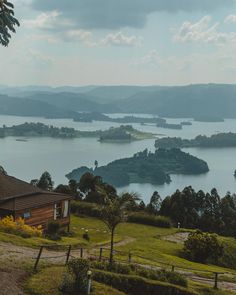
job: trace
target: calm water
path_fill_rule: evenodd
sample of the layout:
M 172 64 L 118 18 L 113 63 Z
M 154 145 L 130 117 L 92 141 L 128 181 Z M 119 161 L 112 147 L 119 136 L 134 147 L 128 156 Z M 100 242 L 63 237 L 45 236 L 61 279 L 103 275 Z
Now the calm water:
M 121 144 L 101 143 L 94 138 L 66 139 L 38 138 L 28 138 L 26 142 L 16 141 L 16 138 L 9 137 L 4 139 L 0 139 L 0 164 L 5 167 L 9 174 L 28 181 L 34 178 L 38 178 L 46 169 L 50 172 L 56 184 L 61 183 L 66 183 L 67 181 L 64 175 L 73 169 L 83 165 L 91 167 L 94 165 L 96 159 L 101 166 L 113 160 L 131 156 L 137 152 L 145 149 L 154 150 L 154 139 Z M 184 150 L 208 162 L 210 168 L 210 172 L 204 175 L 196 176 L 172 175 L 172 180 L 171 184 L 162 186 L 155 186 L 148 184 L 132 184 L 127 187 L 119 189 L 121 191 L 137 191 L 147 202 L 155 189 L 164 197 L 177 189 L 181 189 L 188 185 L 192 185 L 196 189 L 201 189 L 208 191 L 215 186 L 222 195 L 229 191 L 236 192 L 236 181 L 233 175 L 236 165 L 236 148 L 212 149 L 200 149 L 193 148 Z M 186 126 L 181 130 L 171 130 L 158 128 L 154 125 L 142 126 L 139 124 L 133 124 L 134 127 L 140 130 L 171 136 L 176 136 L 184 138 L 192 138 L 200 134 L 210 135 L 219 132 L 236 132 L 236 120 L 227 120 L 223 123 L 207 123 L 193 122 L 193 126 Z M 80 130 L 96 130 L 100 129 L 104 130 L 112 126 L 119 126 L 120 124 L 105 122 L 83 123 L 65 119 L 61 120 L 51 120 L 33 117 L 29 118 L 25 118 L 12 116 L 0 116 L 0 125 L 4 125 L 10 126 L 26 122 L 41 122 L 50 125 L 61 127 L 73 127 Z M 172 119 L 167 122 L 178 123 L 187 119 Z

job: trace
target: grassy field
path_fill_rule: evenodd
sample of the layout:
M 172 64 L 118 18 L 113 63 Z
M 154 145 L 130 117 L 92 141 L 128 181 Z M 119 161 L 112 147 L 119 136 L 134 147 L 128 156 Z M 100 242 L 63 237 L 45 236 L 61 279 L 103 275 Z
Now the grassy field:
M 124 223 L 117 227 L 115 239 L 116 243 L 115 250 L 123 251 L 126 254 L 116 254 L 116 257 L 127 261 L 128 257 L 128 252 L 131 251 L 133 261 L 145 264 L 156 265 L 160 265 L 160 263 L 174 265 L 180 267 L 193 269 L 197 271 L 224 272 L 231 272 L 236 274 L 235 265 L 236 261 L 236 246 L 235 239 L 219 237 L 225 243 L 225 251 L 226 253 L 224 258 L 229 265 L 231 264 L 231 269 L 229 268 L 192 262 L 184 258 L 182 252 L 183 244 L 163 240 L 163 237 L 177 233 L 178 229 L 172 228 L 168 229 L 136 224 Z M 55 244 L 66 245 L 71 244 L 75 246 L 77 245 L 92 249 L 98 254 L 100 245 L 104 245 L 109 243 L 110 237 L 109 233 L 105 225 L 99 220 L 95 218 L 72 216 L 71 230 L 73 233 L 73 237 L 64 237 L 59 241 L 57 242 L 42 238 L 31 238 L 25 239 L 17 236 L 4 233 L 0 233 L 0 241 L 13 243 L 13 244 L 31 247 L 37 247 L 43 244 L 53 245 Z M 89 242 L 83 239 L 83 234 L 87 229 L 90 238 Z M 108 255 L 108 251 L 104 251 L 104 255 Z

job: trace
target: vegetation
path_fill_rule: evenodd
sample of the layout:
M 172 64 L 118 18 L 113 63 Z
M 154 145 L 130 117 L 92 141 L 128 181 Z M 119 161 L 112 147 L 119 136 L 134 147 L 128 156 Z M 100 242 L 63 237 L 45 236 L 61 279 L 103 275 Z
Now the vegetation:
M 36 227 L 32 227 L 26 224 L 25 225 L 25 220 L 22 218 L 17 218 L 16 220 L 12 217 L 14 216 L 7 216 L 1 219 L 0 220 L 0 231 L 7 233 L 18 235 L 24 238 L 27 238 L 35 236 L 36 237 L 41 237 L 42 235 L 42 227 L 40 226 Z
M 126 141 L 141 140 L 155 137 L 153 134 L 139 131 L 128 125 L 115 128 L 111 127 L 111 128 L 105 131 L 100 130 L 94 131 L 80 131 L 73 128 L 63 127 L 60 128 L 46 125 L 42 123 L 24 123 L 16 126 L 8 127 L 4 125 L 0 130 L 0 139 L 9 136 L 22 137 L 42 137 L 65 138 L 69 138 L 92 137 L 97 137 L 101 141 Z
M 183 124 L 175 124 L 163 123 L 159 123 L 158 122 L 157 127 L 161 128 L 172 129 L 181 130 L 183 128 L 182 125 Z
M 231 195 L 228 193 L 224 198 L 220 198 L 216 189 L 212 189 L 211 193 L 205 193 L 202 191 L 196 192 L 190 187 L 186 187 L 182 192 L 178 190 L 173 194 L 163 200 L 160 210 L 160 214 L 171 218 L 175 224 L 180 223 L 181 227 L 188 228 L 198 228 L 204 231 L 214 232 L 228 236 L 236 236 L 236 199 L 235 195 Z
M 4 46 L 7 46 L 9 43 L 11 36 L 10 32 L 16 33 L 15 32 L 15 26 L 20 26 L 19 22 L 18 21 L 14 16 L 14 5 L 6 0 L 1 0 L 0 3 L 0 44 Z
M 152 153 L 145 150 L 136 154 L 130 158 L 126 158 L 114 161 L 110 163 L 106 166 L 102 166 L 95 169 L 91 169 L 87 167 L 81 167 L 73 171 L 65 176 L 69 179 L 73 179 L 78 181 L 86 172 L 102 177 L 104 181 L 115 186 L 124 186 L 130 183 L 143 183 L 162 184 L 171 182 L 170 174 L 199 174 L 208 172 L 209 170 L 207 163 L 189 154 L 183 152 L 178 149 L 165 150 L 163 149 L 159 149 Z
M 195 231 L 197 232 L 190 233 L 187 240 L 184 243 L 184 250 L 186 254 L 191 260 L 199 262 L 203 262 L 203 263 L 207 261 L 215 263 L 217 263 L 219 259 L 223 256 L 224 250 L 223 245 L 218 241 L 217 236 L 218 235 L 214 234 L 204 233 L 200 231 Z
M 39 188 L 46 191 L 52 191 L 53 189 L 54 182 L 53 182 L 50 174 L 48 173 L 50 172 L 45 171 L 41 176 L 39 180 L 36 179 L 32 180 L 31 179 L 31 184 L 38 187 Z
M 163 228 L 170 228 L 172 224 L 171 225 L 171 221 L 168 217 L 151 215 L 144 212 L 138 212 L 134 213 L 130 213 L 128 216 L 127 221 L 133 223 L 143 224 L 146 225 L 150 225 Z
M 215 147 L 213 148 L 223 147 L 236 147 L 236 133 L 218 133 L 220 134 L 216 134 L 209 137 L 200 135 L 198 136 L 194 139 L 188 140 L 190 139 L 173 138 L 169 138 L 171 137 L 157 139 L 155 143 L 155 147 L 158 148 L 179 148 L 200 147 L 208 148 Z

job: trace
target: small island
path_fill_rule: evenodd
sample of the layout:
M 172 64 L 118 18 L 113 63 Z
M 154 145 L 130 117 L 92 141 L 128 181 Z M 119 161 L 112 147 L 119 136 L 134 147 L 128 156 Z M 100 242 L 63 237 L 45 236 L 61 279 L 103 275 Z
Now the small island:
M 158 149 L 153 153 L 147 150 L 134 154 L 133 157 L 121 159 L 114 161 L 105 166 L 97 167 L 94 168 L 82 167 L 76 169 L 66 175 L 69 180 L 73 179 L 79 181 L 82 175 L 88 172 L 103 178 L 105 182 L 109 183 L 117 187 L 125 186 L 131 183 L 149 183 L 159 185 L 171 182 L 170 174 L 184 174 L 191 175 L 207 173 L 209 170 L 208 166 L 206 162 L 178 149 Z
M 182 124 L 174 124 L 163 122 L 164 123 L 159 123 L 158 122 L 157 127 L 161 128 L 170 129 L 180 130 L 184 127 L 183 126 Z
M 122 126 L 115 128 L 111 127 L 110 129 L 104 131 L 100 130 L 94 131 L 82 131 L 74 129 L 75 128 L 61 127 L 62 128 L 46 125 L 42 123 L 23 123 L 25 124 L 15 125 L 11 127 L 3 126 L 0 130 L 0 138 L 4 138 L 9 136 L 16 137 L 44 137 L 61 138 L 70 139 L 84 137 L 93 137 L 97 138 L 102 142 L 110 141 L 118 142 L 140 140 L 153 138 L 157 137 L 153 134 L 144 132 L 134 129 L 131 125 Z M 17 139 L 17 141 L 24 141 L 21 139 Z
M 172 137 L 160 138 L 156 140 L 155 145 L 156 148 L 189 148 L 193 147 L 212 148 L 234 147 L 236 147 L 236 133 L 218 133 L 220 134 L 216 134 L 209 137 L 201 135 L 200 135 L 193 139 L 182 139 L 178 137 Z

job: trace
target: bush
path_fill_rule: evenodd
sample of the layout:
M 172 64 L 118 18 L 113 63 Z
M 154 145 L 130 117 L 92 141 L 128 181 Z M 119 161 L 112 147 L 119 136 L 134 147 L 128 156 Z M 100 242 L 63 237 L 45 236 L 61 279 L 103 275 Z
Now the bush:
M 42 235 L 43 229 L 42 231 L 42 226 L 34 227 L 25 224 L 25 220 L 22 218 L 17 218 L 15 221 L 13 217 L 14 216 L 8 216 L 1 219 L 0 220 L 0 231 L 1 231 L 12 234 L 19 235 L 25 238 L 28 238 L 34 236 L 40 237 Z
M 96 262 L 96 261 L 91 264 L 91 267 L 97 269 L 105 271 L 128 275 L 137 275 L 141 277 L 153 280 L 161 281 L 185 287 L 187 287 L 187 279 L 186 279 L 181 275 L 177 273 L 163 270 L 154 270 L 135 265 L 136 264 L 128 264 L 114 263 L 111 265 L 107 262 Z
M 166 228 L 170 228 L 171 226 L 171 222 L 169 218 L 168 217 L 151 215 L 146 213 L 133 213 L 128 216 L 128 222 L 136 223 L 141 224 L 154 226 Z
M 89 263 L 87 260 L 81 259 L 72 259 L 68 264 L 69 273 L 74 277 L 74 292 L 79 291 L 83 293 L 85 293 L 87 288 L 88 282 L 87 273 L 89 269 Z
M 189 258 L 194 261 L 201 262 L 207 262 L 205 261 L 213 262 L 217 262 L 219 258 L 223 256 L 224 252 L 224 249 L 222 244 L 218 241 L 217 236 L 216 234 L 204 233 L 198 230 L 198 231 L 189 234 L 188 239 L 185 241 L 184 246 L 184 251 Z
M 141 295 L 145 294 L 152 295 L 160 294 L 165 295 L 189 295 L 194 293 L 182 287 L 176 286 L 171 285 L 167 283 L 154 281 L 146 279 L 136 276 L 132 275 L 128 275 L 116 274 L 98 270 L 93 271 L 93 276 L 96 281 L 109 285 L 119 290 L 131 295 Z
M 87 241 L 91 240 L 90 239 L 87 229 L 83 235 L 83 239 L 85 239 Z
M 59 235 L 60 228 L 60 224 L 56 221 L 49 221 L 47 226 L 46 233 L 46 237 L 54 241 L 60 240 L 61 238 L 60 233 Z
M 83 215 L 93 217 L 100 217 L 101 215 L 101 211 L 98 205 L 97 205 L 93 203 L 82 202 L 76 201 L 72 201 L 71 204 L 71 213 L 73 213 L 79 215 L 79 216 Z

